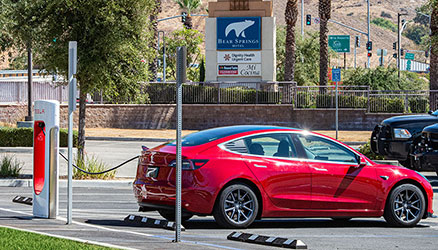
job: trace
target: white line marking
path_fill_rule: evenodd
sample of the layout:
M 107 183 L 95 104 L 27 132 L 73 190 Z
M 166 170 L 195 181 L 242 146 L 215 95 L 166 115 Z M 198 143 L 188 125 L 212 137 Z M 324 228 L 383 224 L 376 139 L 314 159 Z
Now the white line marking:
M 171 241 L 175 238 L 167 237 L 168 236 L 155 235 L 144 233 L 134 232 L 136 231 L 121 230 L 103 227 L 104 226 L 93 225 L 75 221 L 71 221 L 75 224 L 83 226 L 95 228 L 113 232 L 124 233 L 142 236 L 155 238 L 166 239 L 170 241 Z M 190 244 L 207 246 L 225 249 L 234 250 L 242 250 L 242 249 L 231 247 L 213 244 L 195 241 L 183 240 L 180 242 Z M 2 210 L 8 212 L 17 213 L 29 216 L 33 216 L 33 214 L 29 213 L 11 210 L 10 209 L 0 208 L 0 210 Z M 64 218 L 56 218 L 61 221 L 65 222 L 68 220 Z
M 75 241 L 87 244 L 91 244 L 112 248 L 116 248 L 130 250 L 137 250 L 134 248 L 125 247 L 121 246 L 107 243 L 98 242 L 96 241 L 84 240 L 79 238 L 64 236 L 56 235 L 48 233 L 40 232 L 27 229 L 18 228 L 9 226 L 1 225 L 0 226 L 1 227 L 3 227 L 20 231 L 28 232 L 47 236 L 63 239 Z

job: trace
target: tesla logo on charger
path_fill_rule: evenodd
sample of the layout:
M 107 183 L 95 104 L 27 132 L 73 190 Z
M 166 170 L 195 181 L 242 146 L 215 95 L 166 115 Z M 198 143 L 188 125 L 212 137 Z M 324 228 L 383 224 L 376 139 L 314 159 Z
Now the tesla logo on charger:
M 35 113 L 38 114 L 44 114 L 45 112 L 45 110 L 43 109 L 35 109 Z

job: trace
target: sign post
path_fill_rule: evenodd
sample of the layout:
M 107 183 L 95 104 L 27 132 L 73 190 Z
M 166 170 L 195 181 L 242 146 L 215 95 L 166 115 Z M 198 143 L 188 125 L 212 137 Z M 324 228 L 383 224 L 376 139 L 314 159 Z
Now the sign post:
M 336 109 L 335 113 L 336 139 L 338 139 L 338 82 L 342 81 L 341 80 L 341 69 L 334 69 L 336 68 L 332 69 L 332 79 L 336 84 L 335 97 L 335 101 Z
M 174 242 L 181 242 L 181 193 L 182 159 L 182 141 L 181 137 L 182 123 L 182 85 L 186 79 L 186 61 L 187 51 L 185 46 L 177 48 L 177 108 L 177 118 L 176 153 L 176 187 L 175 220 L 176 224 L 175 233 L 176 233 Z
M 69 61 L 68 70 L 69 91 L 68 114 L 68 196 L 67 219 L 67 224 L 72 224 L 72 169 L 73 159 L 72 155 L 73 141 L 73 113 L 76 109 L 77 82 L 75 77 L 77 70 L 77 41 L 69 41 Z

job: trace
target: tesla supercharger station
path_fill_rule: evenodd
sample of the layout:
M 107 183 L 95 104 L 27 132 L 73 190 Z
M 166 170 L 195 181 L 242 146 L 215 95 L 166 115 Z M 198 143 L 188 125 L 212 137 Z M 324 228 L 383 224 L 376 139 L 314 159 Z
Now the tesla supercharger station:
M 48 218 L 57 218 L 59 202 L 58 197 L 58 186 L 59 174 L 58 170 L 59 138 L 59 102 L 54 100 L 36 100 L 34 106 L 34 135 L 33 140 L 34 150 L 33 155 L 34 159 L 33 170 L 33 214 L 35 217 Z

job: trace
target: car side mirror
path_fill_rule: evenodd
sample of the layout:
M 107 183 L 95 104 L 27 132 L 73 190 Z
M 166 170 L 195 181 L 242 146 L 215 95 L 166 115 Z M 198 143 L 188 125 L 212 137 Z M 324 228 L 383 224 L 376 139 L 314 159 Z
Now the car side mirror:
M 360 156 L 359 167 L 365 167 L 368 163 L 365 158 L 366 157 Z

